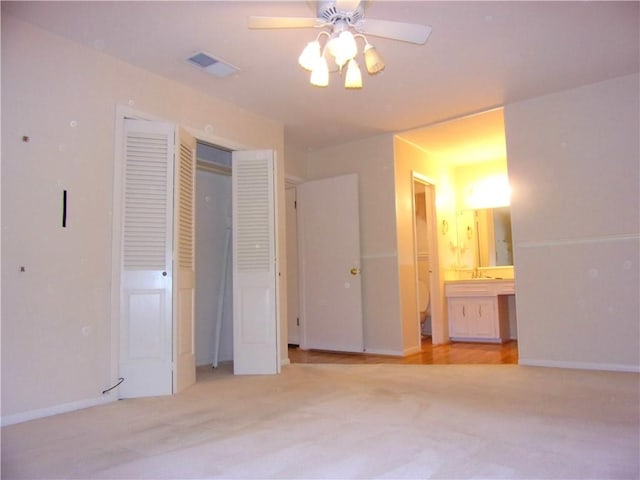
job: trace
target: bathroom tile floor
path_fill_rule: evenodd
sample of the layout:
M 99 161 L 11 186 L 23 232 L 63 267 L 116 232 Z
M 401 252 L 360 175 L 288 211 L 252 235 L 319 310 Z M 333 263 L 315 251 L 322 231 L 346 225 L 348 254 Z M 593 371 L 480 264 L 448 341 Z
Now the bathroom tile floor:
M 517 341 L 513 340 L 502 344 L 456 342 L 442 345 L 433 345 L 429 336 L 422 340 L 422 352 L 405 357 L 399 357 L 361 353 L 332 352 L 315 350 L 302 350 L 295 346 L 290 346 L 288 352 L 290 363 L 329 363 L 352 364 L 378 364 L 382 363 L 395 364 L 518 364 L 518 352 Z

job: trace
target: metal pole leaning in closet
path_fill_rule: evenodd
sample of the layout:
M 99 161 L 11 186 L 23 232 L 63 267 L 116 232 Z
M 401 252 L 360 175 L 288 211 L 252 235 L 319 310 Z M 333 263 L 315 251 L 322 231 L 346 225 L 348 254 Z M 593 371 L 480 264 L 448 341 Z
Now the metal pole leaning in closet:
M 217 314 L 214 327 L 213 360 L 212 365 L 215 369 L 218 365 L 219 353 L 220 349 L 221 333 L 222 319 L 224 311 L 224 300 L 226 296 L 229 271 L 231 238 L 231 227 L 227 225 L 226 229 L 223 266 L 221 278 L 221 283 L 218 292 Z

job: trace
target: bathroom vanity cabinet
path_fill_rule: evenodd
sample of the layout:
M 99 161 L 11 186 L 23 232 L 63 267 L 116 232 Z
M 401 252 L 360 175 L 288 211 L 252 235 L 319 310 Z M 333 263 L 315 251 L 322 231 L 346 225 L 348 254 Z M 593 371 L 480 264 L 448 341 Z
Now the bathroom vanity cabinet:
M 452 341 L 467 341 L 501 343 L 509 340 L 509 312 L 508 295 L 515 295 L 515 285 L 513 279 L 504 280 L 494 279 L 475 279 L 471 280 L 445 281 L 445 293 L 448 309 L 449 335 Z

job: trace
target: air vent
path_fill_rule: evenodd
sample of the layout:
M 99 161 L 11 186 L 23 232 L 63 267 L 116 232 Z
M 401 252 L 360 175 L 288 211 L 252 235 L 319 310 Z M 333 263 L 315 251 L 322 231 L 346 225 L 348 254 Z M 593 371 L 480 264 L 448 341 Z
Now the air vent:
M 189 63 L 205 71 L 218 77 L 226 77 L 240 70 L 238 68 L 230 64 L 224 62 L 204 52 L 199 52 L 186 59 Z

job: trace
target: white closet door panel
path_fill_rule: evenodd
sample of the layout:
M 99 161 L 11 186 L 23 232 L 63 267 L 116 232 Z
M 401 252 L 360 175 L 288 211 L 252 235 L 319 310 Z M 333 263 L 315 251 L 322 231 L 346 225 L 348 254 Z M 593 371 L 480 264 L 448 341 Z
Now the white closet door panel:
M 174 356 L 175 368 L 173 380 L 173 391 L 176 393 L 195 383 L 195 340 L 194 336 L 195 270 L 194 258 L 195 242 L 195 174 L 196 142 L 193 137 L 180 128 L 176 140 L 178 147 L 175 165 L 175 195 L 174 200 L 175 212 L 174 237 L 174 266 L 176 274 L 174 276 Z
M 173 180 L 173 141 L 173 125 L 127 120 L 125 126 L 126 131 L 125 136 L 124 203 L 124 221 L 123 264 L 125 270 L 164 270 L 170 259 L 170 238 L 168 234 L 171 230 L 171 204 L 167 202 L 167 192 L 171 192 Z
M 120 358 L 120 375 L 125 379 L 119 390 L 122 398 L 172 394 L 172 242 L 174 126 L 170 124 L 131 120 L 125 120 L 123 197 L 121 293 Z
M 163 316 L 163 307 L 165 300 L 163 290 L 150 290 L 146 291 L 138 290 L 127 296 L 129 315 L 131 319 L 129 324 L 127 357 L 140 359 L 161 357 L 163 353 L 163 329 L 161 323 L 156 320 Z
M 234 374 L 277 374 L 280 369 L 278 346 L 277 304 L 276 297 L 277 291 L 275 215 L 275 153 L 271 151 L 235 151 L 233 156 L 232 192 L 233 204 L 233 262 Z

